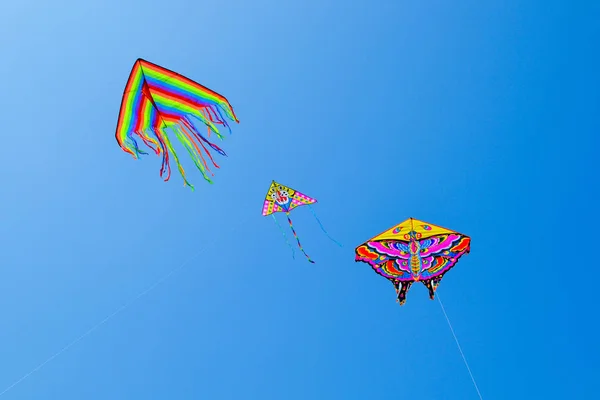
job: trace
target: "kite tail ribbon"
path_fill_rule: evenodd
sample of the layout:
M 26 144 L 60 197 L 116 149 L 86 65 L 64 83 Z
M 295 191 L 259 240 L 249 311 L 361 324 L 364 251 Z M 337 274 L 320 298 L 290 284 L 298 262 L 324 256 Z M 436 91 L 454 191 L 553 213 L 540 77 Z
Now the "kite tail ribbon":
M 294 228 L 291 220 L 289 216 L 289 213 L 286 212 L 286 216 L 288 220 L 289 224 L 295 238 L 296 238 L 298 246 L 303 253 L 305 255 L 309 262 L 314 263 L 315 263 L 304 250 L 300 242 L 296 232 Z
M 308 207 L 322 230 L 329 239 L 335 243 L 340 247 L 343 247 L 341 243 L 340 243 L 328 234 L 328 232 L 327 232 L 319 219 L 310 204 L 309 203 Z
M 275 222 L 283 236 L 285 241 L 292 251 L 292 256 L 295 260 L 295 252 L 293 248 L 289 242 L 285 233 L 283 229 L 277 220 L 274 214 L 271 214 Z

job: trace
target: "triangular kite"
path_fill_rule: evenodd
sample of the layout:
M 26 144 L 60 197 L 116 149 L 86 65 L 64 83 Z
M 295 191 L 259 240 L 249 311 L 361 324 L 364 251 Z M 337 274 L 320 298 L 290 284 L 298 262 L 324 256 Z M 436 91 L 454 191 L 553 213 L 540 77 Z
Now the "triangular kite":
M 307 205 L 323 231 L 330 239 L 340 246 L 342 246 L 327 233 L 310 204 L 316 203 L 317 200 L 287 186 L 281 184 L 273 180 L 263 202 L 262 216 L 267 216 L 271 214 L 283 235 L 286 241 L 294 253 L 293 249 L 289 243 L 282 228 L 277 221 L 274 214 L 278 212 L 285 213 L 290 227 L 300 249 L 307 258 L 309 262 L 314 263 L 314 262 L 303 249 L 295 230 L 289 215 L 290 211 L 299 206 Z

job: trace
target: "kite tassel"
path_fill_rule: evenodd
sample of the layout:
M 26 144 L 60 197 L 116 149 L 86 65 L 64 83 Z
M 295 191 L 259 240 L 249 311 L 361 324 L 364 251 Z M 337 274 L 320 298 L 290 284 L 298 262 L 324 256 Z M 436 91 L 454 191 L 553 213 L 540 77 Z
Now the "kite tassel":
M 310 263 L 315 263 L 310 257 L 304 250 L 301 244 L 296 232 L 294 228 L 291 220 L 289 216 L 289 213 L 286 212 L 286 215 L 290 228 L 291 229 L 293 234 L 296 239 L 298 246 L 305 256 Z
M 442 275 L 425 281 L 422 281 L 423 283 L 427 288 L 429 292 L 429 296 L 432 301 L 435 297 L 435 293 L 439 285 L 441 280 L 444 276 Z
M 285 233 L 283 229 L 277 220 L 274 214 L 271 214 L 275 222 L 283 236 L 286 243 L 288 245 L 292 252 L 292 258 L 295 259 L 295 253 L 294 249 L 290 243 L 289 242 Z
M 193 124 L 189 118 L 187 118 L 183 120 L 190 130 L 198 137 L 212 148 L 212 149 L 216 151 L 220 154 L 224 156 L 228 156 L 227 155 L 223 150 L 213 143 L 209 141 L 203 136 L 199 133 L 197 129 L 195 129 Z M 211 131 L 210 127 L 208 127 L 209 132 Z
M 162 163 L 160 172 L 160 176 L 165 182 L 169 180 L 171 175 L 171 170 L 169 160 L 169 155 L 168 148 L 161 133 L 160 135 L 155 129 L 149 129 L 148 133 L 152 133 L 156 137 L 158 145 L 162 153 Z M 165 171 L 167 172 L 167 177 L 163 178 Z
M 318 223 L 321 229 L 329 239 L 335 243 L 340 247 L 342 247 L 344 246 L 328 234 L 318 217 L 316 213 L 313 209 L 309 203 L 308 207 L 316 220 Z
M 397 295 L 397 302 L 398 302 L 400 306 L 404 305 L 406 301 L 406 295 L 408 291 L 412 285 L 413 282 L 409 281 L 408 282 L 404 281 L 406 282 L 400 282 L 400 285 L 396 286 L 395 284 Z M 400 286 L 401 284 L 401 287 L 397 287 Z
M 134 150 L 136 154 L 135 158 L 139 158 L 139 155 L 147 155 L 149 154 L 141 150 L 138 144 L 138 143 L 133 136 L 130 135 L 129 138 L 131 142 L 133 145 Z
M 230 126 L 227 122 L 225 118 L 223 116 L 218 106 L 214 110 L 218 115 L 218 117 L 221 122 L 228 130 L 230 134 L 233 134 L 232 130 Z M 233 113 L 233 111 L 231 108 L 232 115 L 237 122 L 237 119 Z

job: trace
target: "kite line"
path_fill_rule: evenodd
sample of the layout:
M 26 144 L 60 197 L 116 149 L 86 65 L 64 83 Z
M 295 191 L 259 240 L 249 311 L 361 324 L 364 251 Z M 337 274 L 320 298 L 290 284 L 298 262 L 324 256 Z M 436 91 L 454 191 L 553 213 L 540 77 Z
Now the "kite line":
M 1 392 L 0 393 L 0 397 L 23 381 L 82 340 L 98 329 L 110 320 L 128 308 L 157 287 L 165 282 L 173 275 L 210 248 L 216 243 L 217 239 L 216 238 L 206 246 L 190 257 L 178 266 L 173 269 L 137 295 L 133 299 L 121 306 L 102 320 L 93 326 L 84 333 L 72 341 L 43 362 L 17 380 Z M 238 226 L 234 226 L 228 233 L 236 230 Z
M 435 293 L 438 300 L 444 315 L 449 326 L 463 360 L 470 376 L 478 395 L 480 400 L 483 400 L 482 396 L 477 385 L 468 363 L 460 345 L 451 323 L 440 298 L 439 293 Z

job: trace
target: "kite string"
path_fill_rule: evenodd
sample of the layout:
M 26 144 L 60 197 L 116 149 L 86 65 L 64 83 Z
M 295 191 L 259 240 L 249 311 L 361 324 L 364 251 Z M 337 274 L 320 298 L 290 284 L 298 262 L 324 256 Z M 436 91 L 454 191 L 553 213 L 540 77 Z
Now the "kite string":
M 117 309 L 102 320 L 93 326 L 84 333 L 72 341 L 43 362 L 17 380 L 0 393 L 0 397 L 3 395 L 56 358 L 73 346 L 95 331 L 107 322 L 126 309 L 170 278 L 174 274 L 180 270 L 193 260 L 206 251 L 216 243 L 217 239 L 215 239 L 192 256 L 163 276 L 154 283 L 141 292 L 130 301 L 122 305 Z M 232 228 L 228 233 L 236 230 L 239 225 Z
M 317 215 L 313 208 L 312 208 L 310 204 L 308 204 L 308 207 L 322 230 L 329 239 L 335 243 L 340 247 L 343 247 L 341 243 L 340 243 L 332 237 L 329 234 L 325 229 L 323 225 Z
M 290 248 L 292 252 L 293 259 L 295 259 L 295 251 L 294 249 L 288 240 L 286 235 L 283 229 L 277 220 L 274 214 L 271 214 L 275 222 L 283 236 L 285 241 Z
M 451 323 L 449 318 L 446 312 L 438 292 L 436 296 L 440 305 L 446 320 L 450 328 L 452 334 L 456 343 L 463 360 L 470 376 L 476 390 L 480 400 L 484 400 L 483 399 L 471 370 L 464 354 L 458 340 Z

